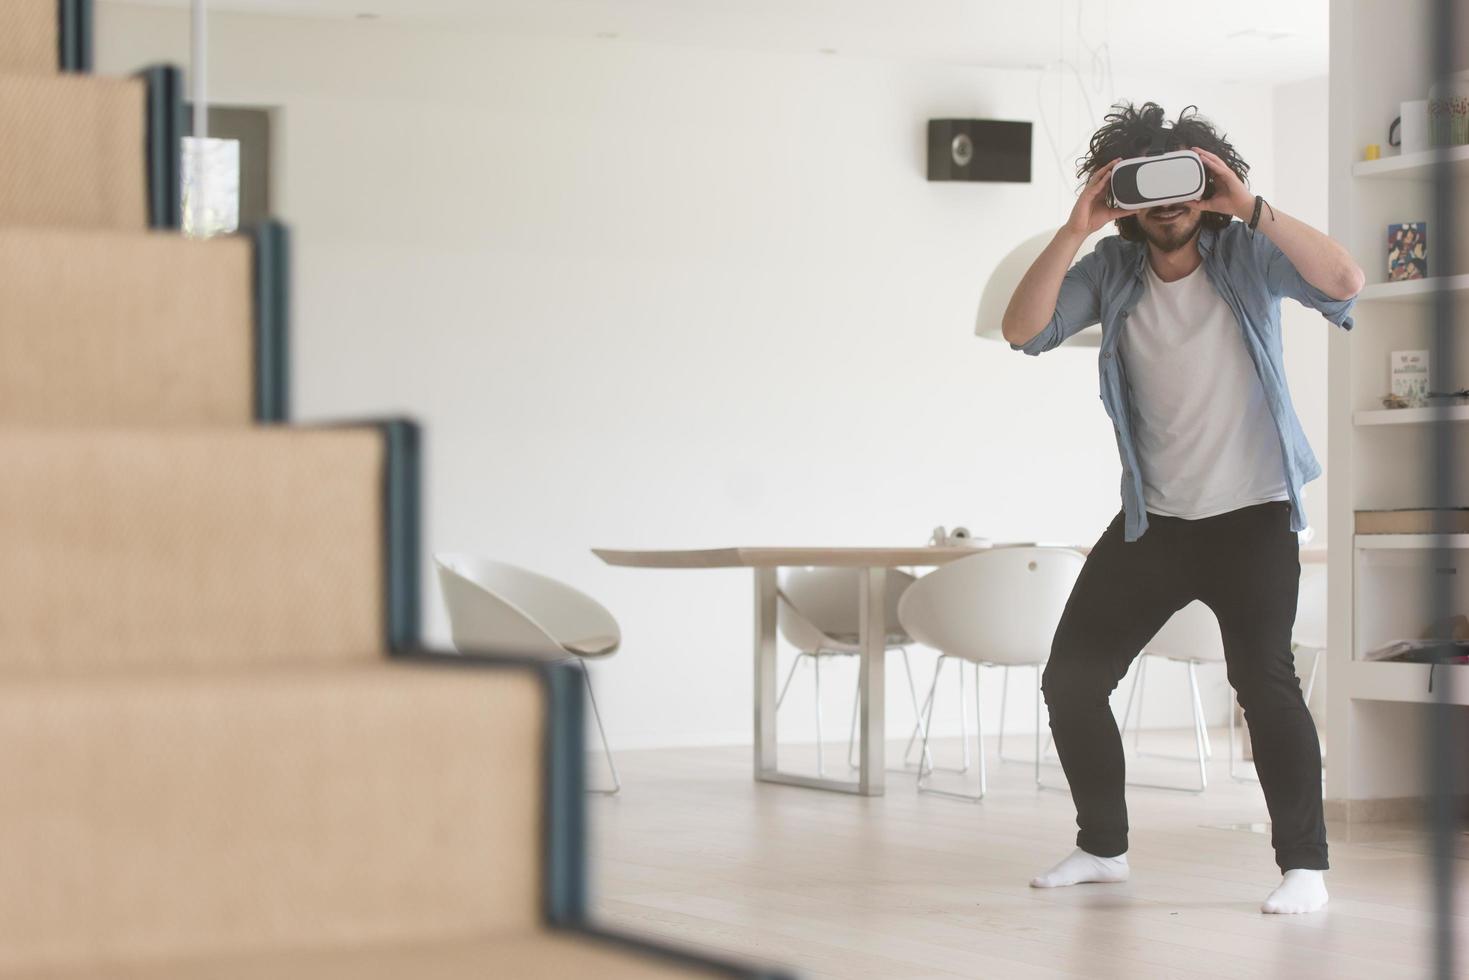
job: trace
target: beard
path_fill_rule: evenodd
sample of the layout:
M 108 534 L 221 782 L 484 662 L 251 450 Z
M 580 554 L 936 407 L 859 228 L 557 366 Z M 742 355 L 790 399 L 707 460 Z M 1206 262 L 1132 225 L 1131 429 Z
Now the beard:
M 1159 223 L 1139 217 L 1137 224 L 1147 242 L 1159 251 L 1166 254 L 1174 252 L 1182 248 L 1192 240 L 1201 226 L 1202 214 L 1195 212 L 1166 223 Z

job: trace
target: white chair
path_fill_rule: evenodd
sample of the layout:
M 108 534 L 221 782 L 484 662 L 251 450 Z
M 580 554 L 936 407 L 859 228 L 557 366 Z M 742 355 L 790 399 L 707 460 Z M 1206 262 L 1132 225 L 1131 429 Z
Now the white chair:
M 1294 652 L 1311 655 L 1311 665 L 1303 696 L 1309 707 L 1317 678 L 1322 656 L 1327 646 L 1327 569 L 1326 563 L 1302 563 L 1296 615 L 1292 633 Z
M 1081 554 L 1070 549 L 1041 547 L 997 548 L 948 563 L 918 580 L 904 595 L 898 609 L 899 622 L 915 640 L 940 651 L 926 707 L 918 782 L 919 791 L 977 802 L 988 792 L 980 710 L 982 666 L 1032 666 L 1036 672 L 1035 780 L 1040 785 L 1042 710 L 1040 677 L 1065 605 L 1085 560 Z M 975 663 L 976 740 L 980 789 L 979 795 L 937 790 L 926 785 L 932 770 L 928 748 L 934 698 L 945 660 L 958 660 L 961 698 L 963 691 L 963 662 Z
M 607 739 L 585 660 L 609 657 L 620 647 L 620 628 L 610 613 L 592 598 L 563 583 L 510 564 L 463 554 L 438 554 L 434 559 L 450 620 L 453 644 L 461 652 L 480 652 L 542 657 L 552 661 L 574 663 L 581 668 L 613 783 L 613 789 L 593 791 L 615 796 L 620 790 L 620 780 Z
M 1147 658 L 1152 655 L 1188 664 L 1200 777 L 1198 786 L 1179 786 L 1139 783 L 1133 785 L 1198 792 L 1207 788 L 1206 761 L 1212 757 L 1212 748 L 1200 699 L 1195 671 L 1199 664 L 1223 662 L 1224 654 L 1217 618 L 1202 602 L 1194 601 L 1174 615 L 1149 644 L 1140 657 L 1123 715 L 1122 727 L 1125 734 L 1136 696 L 1137 716 L 1133 723 L 1134 752 L 1139 755 L 1141 720 Z M 1302 697 L 1309 706 L 1326 643 L 1326 598 L 1327 566 L 1322 563 L 1302 563 L 1296 616 L 1293 631 L 1293 652 L 1311 654 L 1311 666 Z M 1229 775 L 1237 781 L 1256 781 L 1257 777 L 1239 769 L 1241 752 L 1237 732 L 1236 703 L 1232 697 L 1229 712 Z
M 861 569 L 834 567 L 830 568 L 793 568 L 785 572 L 778 590 L 778 628 L 783 638 L 798 651 L 777 698 L 778 711 L 799 665 L 806 659 L 813 664 L 817 749 L 817 774 L 824 775 L 820 672 L 822 659 L 836 656 L 849 657 L 859 655 L 860 604 L 859 591 Z M 884 648 L 901 650 L 915 716 L 915 736 L 910 737 L 909 750 L 916 740 L 919 711 L 906 646 L 912 641 L 898 624 L 897 607 L 901 596 L 916 578 L 895 568 L 886 572 L 885 620 L 889 627 Z M 853 756 L 860 695 L 860 677 L 854 698 L 848 748 L 848 767 L 858 768 Z
M 1173 614 L 1141 653 L 1124 711 L 1121 728 L 1125 734 L 1136 698 L 1137 713 L 1133 731 L 1135 753 L 1141 755 L 1139 747 L 1145 675 L 1148 658 L 1159 658 L 1184 664 L 1187 670 L 1199 779 L 1197 787 L 1129 781 L 1128 785 L 1198 793 L 1207 788 L 1206 763 L 1212 753 L 1197 681 L 1197 667 L 1201 664 L 1224 662 L 1224 649 L 1217 617 L 1204 603 L 1195 600 Z M 1233 728 L 1231 728 L 1231 753 L 1233 753 Z

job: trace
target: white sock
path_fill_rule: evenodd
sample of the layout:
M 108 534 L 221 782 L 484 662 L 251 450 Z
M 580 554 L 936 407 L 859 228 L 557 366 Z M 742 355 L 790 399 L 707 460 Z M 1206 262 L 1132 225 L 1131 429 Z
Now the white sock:
M 1127 881 L 1130 871 L 1125 853 L 1114 857 L 1099 857 L 1079 849 L 1045 872 L 1031 880 L 1030 887 L 1041 888 L 1063 887 L 1082 883 L 1111 883 Z
M 1296 914 L 1313 912 L 1327 905 L 1328 897 L 1322 870 L 1292 869 L 1285 872 L 1282 882 L 1266 899 L 1261 909 L 1262 913 L 1279 914 Z

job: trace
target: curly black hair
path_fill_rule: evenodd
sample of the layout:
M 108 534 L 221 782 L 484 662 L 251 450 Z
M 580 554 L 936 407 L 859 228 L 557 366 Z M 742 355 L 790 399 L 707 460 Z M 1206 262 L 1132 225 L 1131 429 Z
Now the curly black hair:
M 1166 151 L 1197 146 L 1215 153 L 1243 181 L 1247 181 L 1249 166 L 1223 134 L 1192 105 L 1184 108 L 1170 127 L 1165 125 L 1166 113 L 1162 107 L 1150 101 L 1137 108 L 1131 102 L 1118 102 L 1104 118 L 1104 125 L 1092 135 L 1087 155 L 1079 159 L 1077 176 L 1086 179 L 1113 160 L 1144 155 L 1152 149 L 1155 135 L 1161 132 L 1164 138 L 1163 147 Z M 1128 216 L 1115 221 L 1120 236 L 1129 241 L 1143 241 L 1144 237 L 1135 216 Z M 1231 222 L 1231 216 L 1204 211 L 1202 218 L 1203 227 L 1221 230 Z M 1207 185 L 1204 198 L 1213 196 L 1212 178 Z

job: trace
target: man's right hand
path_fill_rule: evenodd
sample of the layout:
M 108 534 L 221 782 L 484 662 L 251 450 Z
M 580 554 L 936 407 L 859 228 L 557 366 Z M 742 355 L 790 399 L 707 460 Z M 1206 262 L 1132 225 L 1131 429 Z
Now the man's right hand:
M 1108 206 L 1106 192 L 1111 173 L 1117 161 L 1113 160 L 1094 173 L 1080 194 L 1069 219 L 1035 260 L 1022 278 L 1010 300 L 1002 321 L 1002 335 L 1012 344 L 1022 346 L 1041 333 L 1053 317 L 1069 267 L 1087 237 L 1110 221 L 1129 215 L 1129 210 Z M 1083 297 L 1078 293 L 1072 304 L 1072 319 L 1080 324 L 1097 321 L 1096 297 Z M 1079 285 L 1072 292 L 1086 288 Z
M 1117 158 L 1105 165 L 1093 174 L 1077 199 L 1066 226 L 1067 230 L 1083 238 L 1093 233 L 1109 222 L 1130 215 L 1132 211 L 1109 206 L 1107 202 L 1107 195 L 1112 169 L 1121 158 Z

